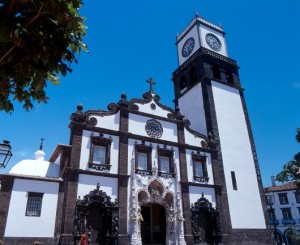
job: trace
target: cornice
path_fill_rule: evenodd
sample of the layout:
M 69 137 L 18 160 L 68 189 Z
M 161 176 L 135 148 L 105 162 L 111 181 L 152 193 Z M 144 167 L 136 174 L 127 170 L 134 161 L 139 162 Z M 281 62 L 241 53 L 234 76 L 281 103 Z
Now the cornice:
M 12 174 L 0 174 L 0 178 L 3 177 L 7 177 L 17 179 L 21 179 L 34 180 L 38 181 L 55 182 L 59 182 L 57 183 L 63 182 L 63 179 L 61 178 L 51 178 L 47 177 L 33 176 L 28 175 Z

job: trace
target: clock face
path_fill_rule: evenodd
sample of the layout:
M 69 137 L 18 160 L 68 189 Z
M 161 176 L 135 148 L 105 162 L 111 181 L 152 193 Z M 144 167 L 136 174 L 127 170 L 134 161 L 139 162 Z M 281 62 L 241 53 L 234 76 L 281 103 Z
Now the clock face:
M 205 40 L 206 38 L 206 43 L 207 43 L 209 47 L 215 51 L 220 51 L 222 49 L 222 45 L 219 39 L 214 35 L 210 33 L 206 35 Z
M 195 41 L 193 37 L 191 37 L 187 39 L 183 45 L 182 50 L 182 56 L 185 58 L 189 56 L 193 50 L 193 49 L 195 45 Z

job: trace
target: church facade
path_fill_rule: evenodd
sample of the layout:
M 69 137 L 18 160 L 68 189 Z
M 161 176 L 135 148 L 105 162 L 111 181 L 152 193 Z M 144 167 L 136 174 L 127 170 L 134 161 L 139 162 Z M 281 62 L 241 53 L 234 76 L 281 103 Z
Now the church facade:
M 148 81 L 150 88 L 140 99 L 127 99 L 126 94 L 122 94 L 118 102 L 109 104 L 107 110 L 83 110 L 83 105 L 78 105 L 76 111 L 70 117 L 70 145 L 58 145 L 49 160 L 45 162 L 42 147 L 37 151 L 35 160 L 24 160 L 14 166 L 8 174 L 1 174 L 0 238 L 6 244 L 31 244 L 36 241 L 45 244 L 77 244 L 84 233 L 89 244 L 267 244 L 269 236 L 266 226 L 264 205 L 261 198 L 263 189 L 254 143 L 244 97 L 239 78 L 237 62 L 228 57 L 224 29 L 201 18 L 197 14 L 176 40 L 179 67 L 173 72 L 175 99 L 174 109 L 161 104 L 159 95 L 155 93 L 154 82 L 150 77 Z

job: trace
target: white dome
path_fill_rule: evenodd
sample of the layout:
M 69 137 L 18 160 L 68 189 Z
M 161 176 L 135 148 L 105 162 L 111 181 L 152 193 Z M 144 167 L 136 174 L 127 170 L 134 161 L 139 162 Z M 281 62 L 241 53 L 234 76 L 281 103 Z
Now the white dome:
M 16 164 L 9 172 L 10 174 L 14 174 L 32 176 L 44 177 L 53 178 L 59 178 L 59 165 L 55 163 L 51 163 L 47 161 L 44 160 L 45 153 L 41 150 L 38 150 L 35 154 L 35 160 L 31 159 L 25 160 L 23 160 Z

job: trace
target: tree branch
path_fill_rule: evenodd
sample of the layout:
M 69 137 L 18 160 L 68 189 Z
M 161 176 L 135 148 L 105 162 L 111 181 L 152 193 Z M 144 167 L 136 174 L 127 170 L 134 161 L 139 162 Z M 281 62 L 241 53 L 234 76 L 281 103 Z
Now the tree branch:
M 36 16 L 35 16 L 24 25 L 27 26 L 31 24 L 33 22 L 39 17 L 40 17 L 42 9 L 43 9 L 44 5 L 44 3 L 42 3 L 40 7 Z M 0 61 L 0 65 L 6 57 L 11 53 L 16 46 L 16 44 L 8 50 L 1 58 Z M 10 6 L 10 8 L 12 8 L 13 0 Z
M 16 46 L 15 44 L 14 46 L 9 49 L 1 58 L 0 61 L 0 65 L 4 59 L 9 55 Z

